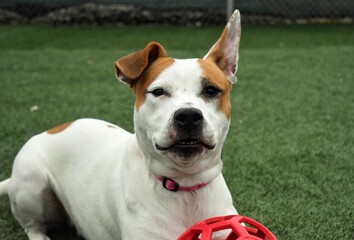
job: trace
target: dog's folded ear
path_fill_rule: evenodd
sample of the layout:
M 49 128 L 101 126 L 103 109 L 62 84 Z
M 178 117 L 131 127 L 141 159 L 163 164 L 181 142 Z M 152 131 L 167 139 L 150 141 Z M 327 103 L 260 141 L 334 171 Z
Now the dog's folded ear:
M 159 43 L 155 42 L 150 42 L 144 49 L 134 53 L 130 54 L 119 59 L 115 63 L 116 77 L 123 82 L 130 85 L 132 87 L 135 81 L 141 76 L 145 69 L 146 69 L 150 66 L 152 62 L 161 57 L 166 57 L 167 55 L 163 47 Z
M 203 59 L 207 59 L 212 61 L 216 63 L 218 67 L 222 70 L 231 83 L 235 83 L 236 79 L 235 75 L 237 71 L 238 56 L 241 31 L 240 12 L 237 10 L 235 10 L 224 30 L 221 36 L 218 40 L 214 45 L 204 57 Z

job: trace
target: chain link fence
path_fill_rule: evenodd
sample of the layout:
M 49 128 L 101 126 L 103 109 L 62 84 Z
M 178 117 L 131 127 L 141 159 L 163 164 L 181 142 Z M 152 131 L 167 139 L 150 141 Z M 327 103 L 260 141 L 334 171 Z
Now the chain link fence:
M 76 0 L 0 0 L 0 23 L 8 23 L 13 24 L 20 23 L 43 24 L 134 24 L 161 24 L 202 25 L 223 24 L 226 20 L 226 0 L 113 0 L 98 0 L 94 1 Z M 232 5 L 241 11 L 243 23 L 289 23 L 298 22 L 302 23 L 313 22 L 340 22 L 353 23 L 354 13 L 354 0 L 234 0 Z

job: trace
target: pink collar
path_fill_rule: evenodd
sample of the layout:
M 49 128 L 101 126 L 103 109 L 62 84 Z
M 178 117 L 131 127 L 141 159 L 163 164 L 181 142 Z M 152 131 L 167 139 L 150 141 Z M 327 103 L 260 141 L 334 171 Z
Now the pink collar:
M 174 192 L 180 191 L 185 192 L 190 192 L 198 190 L 207 186 L 210 182 L 205 183 L 201 183 L 193 186 L 187 187 L 180 186 L 177 182 L 169 178 L 161 176 L 156 176 L 157 179 L 161 182 L 162 182 L 163 187 L 168 190 Z

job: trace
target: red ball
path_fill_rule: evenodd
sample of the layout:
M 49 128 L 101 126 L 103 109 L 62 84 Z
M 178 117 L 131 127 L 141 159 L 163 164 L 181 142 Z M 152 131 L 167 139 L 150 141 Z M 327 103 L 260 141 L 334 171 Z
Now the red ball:
M 228 235 L 225 240 L 278 240 L 268 229 L 258 222 L 250 218 L 244 216 L 238 215 L 230 215 L 228 216 L 224 216 L 216 217 L 201 221 L 195 224 L 182 234 L 177 240 L 212 240 L 213 233 L 224 230 L 228 231 Z

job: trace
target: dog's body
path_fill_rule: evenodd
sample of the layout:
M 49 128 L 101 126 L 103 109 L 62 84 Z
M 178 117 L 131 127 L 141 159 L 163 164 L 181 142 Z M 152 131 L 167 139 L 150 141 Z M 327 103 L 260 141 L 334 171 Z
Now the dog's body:
M 6 192 L 10 199 L 13 213 L 26 232 L 30 240 L 42 240 L 49 239 L 45 234 L 48 224 L 55 224 L 67 215 L 80 234 L 88 240 L 133 239 L 175 239 L 189 227 L 196 222 L 210 217 L 237 213 L 232 203 L 232 199 L 221 172 L 222 166 L 221 151 L 229 126 L 231 111 L 229 96 L 237 67 L 238 49 L 240 34 L 240 16 L 236 10 L 219 40 L 203 59 L 178 60 L 167 57 L 163 47 L 156 43 L 150 43 L 143 50 L 119 59 L 115 64 L 117 77 L 131 86 L 136 96 L 134 119 L 135 127 L 135 134 L 131 134 L 120 128 L 104 121 L 89 119 L 83 119 L 62 125 L 34 137 L 22 148 L 15 160 L 11 179 L 0 182 L 0 195 Z

